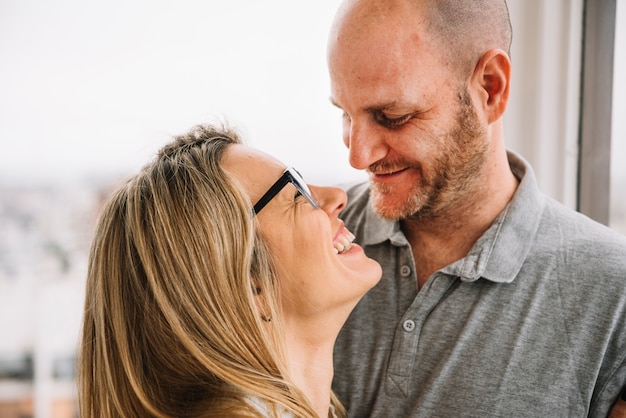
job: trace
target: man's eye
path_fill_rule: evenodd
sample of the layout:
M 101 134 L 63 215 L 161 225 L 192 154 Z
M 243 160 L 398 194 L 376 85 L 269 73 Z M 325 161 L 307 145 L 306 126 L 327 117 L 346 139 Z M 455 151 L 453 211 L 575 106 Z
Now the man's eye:
M 296 191 L 296 192 L 294 196 L 294 200 L 295 200 L 299 197 L 303 195 L 302 194 L 297 188 Z
M 399 126 L 403 125 L 409 121 L 415 114 L 409 114 L 398 117 L 392 118 L 387 116 L 382 112 L 376 115 L 377 121 L 384 126 L 391 128 L 399 127 Z

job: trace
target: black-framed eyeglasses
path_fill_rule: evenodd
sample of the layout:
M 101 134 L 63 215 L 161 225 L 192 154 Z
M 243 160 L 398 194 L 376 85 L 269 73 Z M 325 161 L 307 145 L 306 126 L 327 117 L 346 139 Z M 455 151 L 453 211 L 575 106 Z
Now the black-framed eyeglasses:
M 255 215 L 259 213 L 288 183 L 291 183 L 297 190 L 314 208 L 318 209 L 319 205 L 312 196 L 311 192 L 307 185 L 299 173 L 293 168 L 287 168 L 280 177 L 259 200 L 254 206 L 253 209 Z

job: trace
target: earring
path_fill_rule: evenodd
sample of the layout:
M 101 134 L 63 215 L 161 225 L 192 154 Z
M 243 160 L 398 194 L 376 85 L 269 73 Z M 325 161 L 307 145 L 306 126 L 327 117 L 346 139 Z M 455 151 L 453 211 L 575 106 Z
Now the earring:
M 267 322 L 271 322 L 272 318 L 271 316 L 262 315 L 261 317 L 263 321 Z

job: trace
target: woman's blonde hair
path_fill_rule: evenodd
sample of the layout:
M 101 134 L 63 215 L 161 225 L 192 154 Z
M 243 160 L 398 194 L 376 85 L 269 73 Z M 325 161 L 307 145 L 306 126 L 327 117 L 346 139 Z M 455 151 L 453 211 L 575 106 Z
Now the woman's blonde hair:
M 220 159 L 228 145 L 242 142 L 233 130 L 202 125 L 179 137 L 161 149 L 155 159 L 114 193 L 103 209 L 90 252 L 83 326 L 78 371 L 80 417 L 171 417 L 258 416 L 244 399 L 254 397 L 271 406 L 278 417 L 281 411 L 290 411 L 297 417 L 316 417 L 309 403 L 287 378 L 280 332 L 279 285 L 267 248 L 257 231 L 249 198 L 220 166 Z M 264 322 L 261 315 L 273 318 L 270 326 Z

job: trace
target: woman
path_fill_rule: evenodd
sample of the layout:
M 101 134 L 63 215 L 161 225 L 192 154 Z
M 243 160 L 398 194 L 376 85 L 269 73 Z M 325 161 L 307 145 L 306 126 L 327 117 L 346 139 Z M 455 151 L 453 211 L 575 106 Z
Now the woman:
M 334 188 L 306 186 L 297 172 L 269 156 L 242 144 L 234 131 L 201 125 L 165 146 L 153 161 L 115 193 L 104 208 L 97 228 L 90 255 L 79 371 L 79 398 L 81 417 L 310 417 L 345 416 L 345 411 L 331 392 L 333 343 L 344 321 L 363 294 L 377 283 L 381 275 L 380 266 L 365 255 L 337 216 L 347 201 L 344 191 Z

